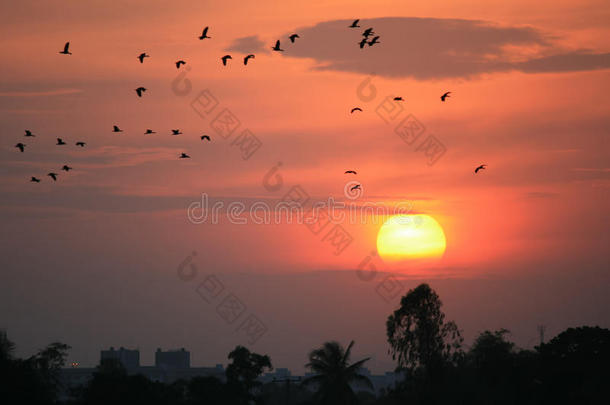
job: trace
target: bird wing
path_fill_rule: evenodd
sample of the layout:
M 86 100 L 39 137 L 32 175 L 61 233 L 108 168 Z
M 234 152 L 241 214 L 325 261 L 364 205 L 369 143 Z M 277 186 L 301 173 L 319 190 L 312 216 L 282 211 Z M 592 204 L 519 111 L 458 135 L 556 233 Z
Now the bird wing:
M 275 48 L 278 48 L 279 50 L 280 46 L 280 40 L 277 40 L 276 43 Z
M 71 42 L 66 42 L 65 46 L 64 47 L 64 52 L 68 52 L 69 47 L 70 43 Z

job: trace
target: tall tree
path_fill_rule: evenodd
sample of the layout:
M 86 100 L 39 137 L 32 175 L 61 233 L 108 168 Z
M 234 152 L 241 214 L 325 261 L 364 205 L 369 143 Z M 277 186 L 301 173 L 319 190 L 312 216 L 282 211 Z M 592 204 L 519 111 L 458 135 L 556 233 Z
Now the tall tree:
M 390 315 L 386 323 L 388 340 L 392 356 L 398 363 L 398 368 L 413 371 L 420 368 L 429 375 L 445 365 L 455 363 L 462 355 L 461 346 L 463 339 L 454 321 L 445 321 L 445 314 L 441 311 L 442 303 L 435 291 L 427 284 L 422 284 L 410 291 L 401 300 L 400 308 Z
M 237 346 L 233 351 L 229 353 L 228 358 L 233 361 L 228 365 L 226 370 L 227 384 L 229 388 L 234 396 L 234 402 L 238 404 L 247 404 L 252 400 L 256 400 L 257 394 L 256 390 L 260 387 L 261 383 L 256 379 L 263 373 L 265 369 L 272 370 L 273 368 L 269 356 L 251 352 L 246 348 L 242 346 Z
M 355 342 L 352 340 L 346 349 L 337 342 L 333 341 L 325 343 L 319 348 L 312 351 L 309 355 L 309 361 L 306 365 L 315 375 L 304 380 L 303 385 L 315 385 L 317 388 L 317 403 L 321 405 L 351 405 L 357 403 L 357 398 L 351 386 L 352 383 L 359 384 L 373 390 L 373 386 L 369 378 L 360 373 L 361 367 L 371 358 L 366 358 L 349 365 L 351 350 Z

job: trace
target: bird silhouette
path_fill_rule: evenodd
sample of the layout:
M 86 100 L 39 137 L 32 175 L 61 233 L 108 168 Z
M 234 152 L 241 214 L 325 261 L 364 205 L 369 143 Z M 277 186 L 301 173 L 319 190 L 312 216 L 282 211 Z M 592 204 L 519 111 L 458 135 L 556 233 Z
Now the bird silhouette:
M 150 129 L 146 129 L 146 132 L 143 134 L 154 134 L 157 132 L 154 132 L 154 131 Z
M 294 43 L 297 38 L 300 38 L 298 34 L 293 34 L 289 36 L 290 41 L 293 43 Z
M 123 132 L 123 130 L 121 130 L 118 126 L 114 125 L 113 126 L 113 131 L 111 132 Z
M 280 40 L 277 40 L 275 46 L 273 47 L 272 48 L 273 51 L 284 51 L 284 50 L 280 48 Z
M 30 182 L 35 182 L 39 183 L 41 180 L 33 176 L 32 175 Z
M 362 34 L 365 38 L 368 38 L 369 36 L 374 34 L 373 28 L 369 28 L 365 30 Z
M 475 167 L 474 173 L 476 174 L 480 170 L 486 169 L 487 164 L 483 164 L 481 165 L 476 168 Z
M 63 170 L 67 172 L 70 170 L 72 170 L 72 167 L 71 167 L 67 165 L 63 165 L 62 169 L 60 170 Z
M 61 54 L 73 55 L 72 54 L 69 50 L 70 42 L 66 42 L 64 46 L 64 47 L 63 51 L 58 52 Z
M 172 135 L 178 135 L 183 133 L 178 129 L 172 129 L 171 132 L 172 130 Z
M 47 174 L 49 176 L 55 181 L 57 180 L 57 176 L 59 176 L 55 173 L 52 172 Z
M 372 45 L 380 43 L 379 40 L 380 36 L 376 36 L 369 42 L 368 43 L 369 46 L 374 46 Z
M 24 149 L 26 145 L 22 143 L 19 143 L 14 146 L 19 149 L 22 152 L 24 152 Z
M 247 55 L 244 59 L 244 65 L 247 65 L 249 59 L 251 58 L 255 58 L 255 55 L 254 54 L 251 54 Z
M 87 144 L 85 142 L 79 141 L 80 142 L 76 142 L 75 145 L 78 146 L 83 147 Z
M 25 135 L 23 136 L 28 137 L 35 137 L 34 133 L 33 135 L 31 131 L 26 129 L 25 131 Z
M 367 38 L 365 38 L 363 39 L 359 42 L 360 49 L 361 48 L 362 50 L 367 43 Z
M 201 138 L 201 140 L 203 140 L 207 139 L 207 141 L 211 141 L 210 137 L 207 135 L 202 135 Z
M 359 184 L 356 185 L 350 188 L 350 191 L 357 190 L 355 189 L 360 189 L 361 187 L 361 185 Z
M 361 20 L 357 19 L 355 20 L 354 20 L 350 26 L 347 27 L 351 28 L 359 28 L 358 22 Z
M 144 59 L 145 58 L 150 56 L 145 53 L 142 53 L 136 58 L 139 59 L 140 63 L 143 63 Z
M 203 29 L 201 37 L 200 35 L 199 38 L 201 40 L 208 38 L 212 38 L 208 36 L 207 35 L 207 34 L 209 27 L 207 27 L 207 26 Z
M 447 92 L 445 93 L 440 97 L 442 102 L 445 102 L 446 98 L 451 97 L 448 95 L 452 92 Z
M 228 65 L 227 64 L 227 60 L 229 59 L 232 59 L 231 55 L 226 55 L 221 58 L 221 59 L 224 66 Z
M 348 170 L 343 174 L 357 174 L 357 172 L 353 170 Z
M 66 145 L 66 144 L 61 138 L 57 138 L 57 142 L 56 145 Z
M 185 153 L 181 153 L 180 157 L 178 158 L 182 159 L 186 158 L 190 158 L 190 156 Z
M 360 112 L 364 111 L 360 108 L 358 107 L 354 107 L 356 108 L 352 108 L 350 112 L 350 113 L 354 113 L 356 111 L 360 111 Z
M 182 60 L 178 60 L 180 61 L 175 62 L 176 68 L 179 69 L 181 65 L 185 65 L 186 63 L 186 62 Z
M 139 88 L 135 89 L 136 93 L 137 93 L 138 97 L 142 97 L 142 95 L 147 89 L 143 87 L 137 87 Z

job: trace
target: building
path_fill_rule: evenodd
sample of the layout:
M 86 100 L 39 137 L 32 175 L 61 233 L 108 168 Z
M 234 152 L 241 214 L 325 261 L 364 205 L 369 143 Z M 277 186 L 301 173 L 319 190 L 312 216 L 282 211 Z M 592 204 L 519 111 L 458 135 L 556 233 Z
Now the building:
M 155 367 L 161 368 L 174 369 L 186 369 L 190 368 L 190 352 L 185 350 L 184 348 L 177 350 L 162 351 L 159 347 L 155 353 Z
M 138 349 L 132 350 L 121 347 L 116 351 L 113 346 L 107 350 L 102 350 L 100 353 L 100 362 L 107 359 L 115 359 L 119 361 L 128 372 L 138 369 L 140 366 L 140 354 Z

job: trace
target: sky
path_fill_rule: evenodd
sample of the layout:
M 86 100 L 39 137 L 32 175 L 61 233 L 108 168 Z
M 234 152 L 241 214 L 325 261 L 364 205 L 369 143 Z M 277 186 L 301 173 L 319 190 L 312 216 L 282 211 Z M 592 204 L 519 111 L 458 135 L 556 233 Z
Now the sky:
M 373 3 L 361 1 L 199 1 L 51 2 L 27 1 L 0 4 L 0 307 L 0 323 L 25 357 L 55 339 L 72 345 L 69 361 L 95 366 L 102 347 L 139 347 L 143 364 L 151 364 L 155 348 L 189 348 L 193 365 L 227 364 L 226 354 L 239 343 L 271 356 L 274 365 L 302 372 L 309 351 L 328 340 L 355 341 L 354 356 L 372 356 L 369 366 L 375 373 L 394 369 L 385 337 L 385 321 L 408 289 L 427 281 L 440 295 L 448 318 L 455 320 L 469 343 L 484 329 L 508 328 L 519 347 L 532 348 L 539 340 L 537 325 L 545 325 L 547 338 L 570 326 L 591 325 L 610 327 L 609 272 L 610 104 L 607 94 L 610 82 L 610 5 L 605 1 L 380 1 Z M 400 210 L 433 216 L 445 231 L 447 251 L 436 261 L 391 263 L 376 254 L 376 235 L 386 216 L 370 215 L 363 207 L 380 207 L 384 215 Z M 259 223 L 249 215 L 256 203 L 271 207 L 296 196 L 310 203 L 331 200 L 357 210 L 357 220 L 336 221 L 349 242 L 335 247 L 328 230 L 286 221 Z M 380 43 L 359 49 L 362 29 L 373 27 Z M 203 215 L 205 202 L 220 208 L 217 222 Z M 230 220 L 231 204 L 243 204 L 247 211 Z M 239 316 L 234 319 L 223 310 L 225 303 L 237 304 Z M 363 187 L 356 195 L 348 193 L 353 180 Z M 72 55 L 57 54 L 68 40 Z M 141 85 L 148 90 L 139 99 L 133 90 Z M 234 57 L 224 67 L 219 58 L 227 53 Z M 136 58 L 142 51 L 150 55 L 141 65 Z M 284 53 L 270 50 L 278 38 Z M 45 174 L 51 171 L 60 173 L 56 183 Z M 210 39 L 197 39 L 206 25 Z M 19 141 L 26 144 L 24 154 L 14 147 Z M 362 28 L 347 28 L 358 17 Z M 292 32 L 300 35 L 294 44 L 287 39 Z M 74 168 L 68 173 L 59 170 L 65 163 Z M 170 136 L 170 129 L 181 129 L 182 135 Z M 244 55 L 257 55 L 243 66 Z M 220 125 L 227 116 L 235 125 Z M 23 137 L 27 128 L 37 137 Z M 60 136 L 68 145 L 54 145 Z M 474 175 L 480 163 L 488 167 Z M 187 61 L 179 70 L 173 63 Z

